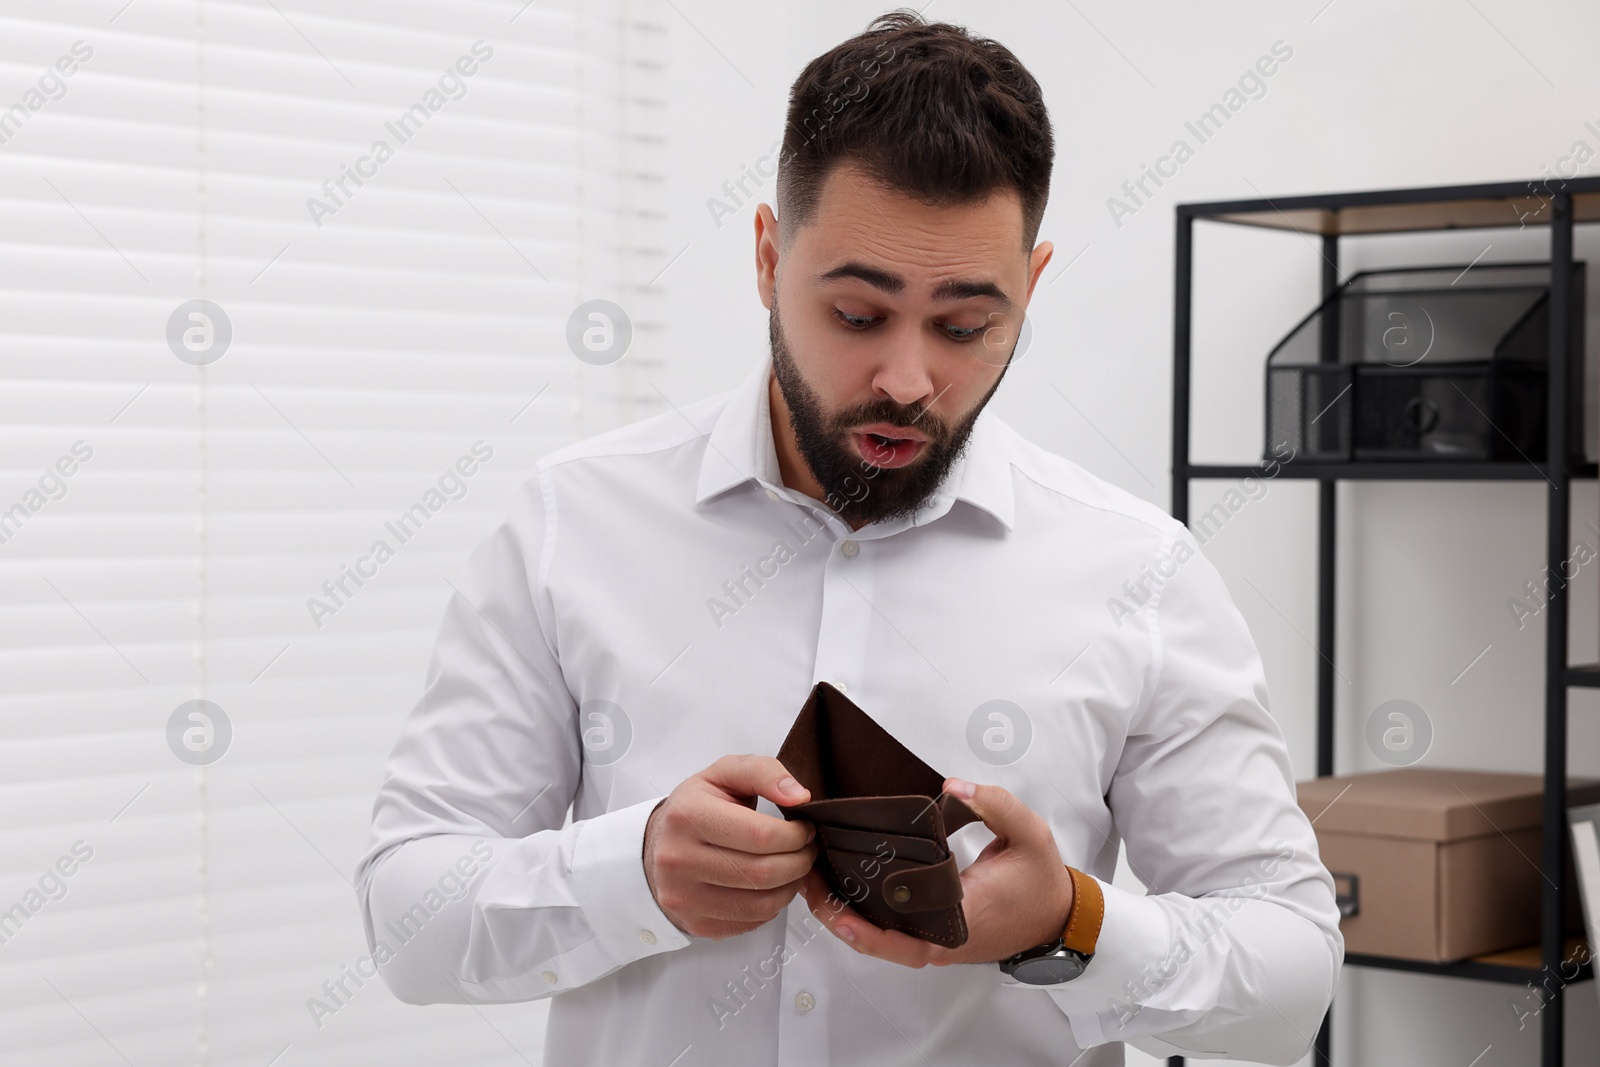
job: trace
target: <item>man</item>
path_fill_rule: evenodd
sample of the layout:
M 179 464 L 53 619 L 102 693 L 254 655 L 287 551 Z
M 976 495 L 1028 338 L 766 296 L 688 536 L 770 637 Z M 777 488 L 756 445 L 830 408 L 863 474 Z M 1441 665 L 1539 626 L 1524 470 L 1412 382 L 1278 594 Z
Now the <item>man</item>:
M 392 755 L 356 883 L 370 942 L 388 985 L 408 1003 L 552 1000 L 545 1053 L 550 1065 L 1121 1064 L 1123 1041 L 1158 1055 L 1212 1054 L 1287 1065 L 1305 1055 L 1330 998 L 1343 951 L 1330 876 L 1319 862 L 1247 627 L 1189 532 L 1159 510 L 1026 441 L 984 408 L 1003 377 L 1051 243 L 1034 244 L 1047 197 L 1054 142 L 1038 85 L 1006 48 L 898 12 L 810 63 L 794 85 L 774 210 L 761 204 L 755 220 L 756 284 L 770 315 L 770 353 L 735 390 L 556 451 L 541 461 L 470 562 L 448 607 L 425 690 Z M 773 755 L 815 682 L 829 681 L 938 771 L 984 820 L 953 835 L 970 938 L 954 950 L 867 923 L 814 873 L 814 828 L 778 811 L 809 798 Z M 1147 895 L 1111 886 L 1121 841 Z

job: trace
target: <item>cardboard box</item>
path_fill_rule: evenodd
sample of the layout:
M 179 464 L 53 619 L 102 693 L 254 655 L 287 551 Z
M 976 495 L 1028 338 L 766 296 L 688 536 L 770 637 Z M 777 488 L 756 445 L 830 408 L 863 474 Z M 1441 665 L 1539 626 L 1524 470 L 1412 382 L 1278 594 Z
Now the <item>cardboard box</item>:
M 1299 805 L 1313 821 L 1322 861 L 1334 876 L 1345 915 L 1341 923 L 1347 952 L 1443 963 L 1538 942 L 1541 931 L 1542 776 L 1412 767 L 1299 782 Z M 1568 805 L 1600 802 L 1600 780 L 1569 779 Z M 1580 910 L 1568 907 L 1568 930 L 1581 930 Z M 1569 856 L 1567 901 L 1578 903 Z

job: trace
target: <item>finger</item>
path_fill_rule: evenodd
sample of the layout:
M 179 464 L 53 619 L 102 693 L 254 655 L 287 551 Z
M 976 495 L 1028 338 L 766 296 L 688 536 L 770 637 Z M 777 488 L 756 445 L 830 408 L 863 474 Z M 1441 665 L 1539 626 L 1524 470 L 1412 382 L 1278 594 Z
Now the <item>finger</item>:
M 738 802 L 713 783 L 701 782 L 696 787 L 685 790 L 668 804 L 662 818 L 667 820 L 668 833 L 747 853 L 770 854 L 796 851 L 809 843 L 815 835 L 814 825 L 803 819 L 789 820 L 752 809 Z
M 1036 837 L 1047 828 L 1042 818 L 1007 789 L 997 785 L 971 783 L 957 778 L 945 779 L 944 790 L 963 800 L 998 838 L 1005 840 Z
M 763 797 L 782 808 L 810 800 L 810 792 L 793 777 L 780 761 L 773 757 L 746 754 L 723 756 L 702 773 L 702 777 L 737 798 Z
M 689 909 L 691 914 L 710 920 L 739 923 L 765 923 L 780 915 L 800 891 L 800 880 L 796 880 L 774 889 L 757 890 L 733 888 L 714 885 L 702 885 L 696 892 L 697 903 Z
M 766 923 L 750 922 L 739 923 L 705 919 L 690 919 L 686 930 L 691 936 L 716 940 L 721 940 L 745 934 L 760 928 Z
M 919 969 L 947 950 L 899 931 L 880 929 L 864 918 L 828 887 L 825 880 L 813 870 L 803 882 L 802 888 L 811 911 L 837 936 L 856 951 L 905 966 Z
M 844 905 L 844 901 L 832 892 L 825 879 L 814 868 L 801 877 L 801 891 L 807 902 L 808 909 L 815 913 L 819 908 L 830 907 L 835 911 Z
M 758 854 L 723 848 L 707 844 L 691 851 L 687 871 L 691 878 L 697 878 L 707 884 L 739 889 L 771 889 L 798 882 L 815 864 L 817 847 L 810 843 L 797 851 L 772 854 Z
M 836 934 L 832 920 L 844 912 L 856 913 L 849 907 L 847 900 L 834 892 L 820 873 L 813 869 L 801 879 L 801 891 L 806 900 L 808 909 L 832 931 Z

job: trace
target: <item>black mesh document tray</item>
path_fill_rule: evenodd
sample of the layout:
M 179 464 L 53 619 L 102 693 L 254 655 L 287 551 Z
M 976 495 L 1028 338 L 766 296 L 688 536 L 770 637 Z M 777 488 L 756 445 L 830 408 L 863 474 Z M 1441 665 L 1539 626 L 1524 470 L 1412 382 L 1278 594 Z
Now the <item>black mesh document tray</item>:
M 1267 360 L 1265 457 L 1281 457 L 1283 444 L 1293 446 L 1296 459 L 1323 461 L 1419 460 L 1544 460 L 1546 449 L 1550 269 L 1547 262 L 1410 268 L 1356 273 L 1273 348 Z M 1582 455 L 1583 340 L 1585 264 L 1573 263 L 1567 385 L 1569 456 Z

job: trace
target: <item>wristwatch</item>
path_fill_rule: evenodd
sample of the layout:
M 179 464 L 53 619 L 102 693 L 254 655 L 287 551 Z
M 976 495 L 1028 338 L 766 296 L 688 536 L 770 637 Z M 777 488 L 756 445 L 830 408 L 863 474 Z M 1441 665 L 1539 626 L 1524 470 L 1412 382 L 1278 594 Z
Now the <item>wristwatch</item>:
M 998 963 L 1000 970 L 1020 982 L 1031 985 L 1055 985 L 1077 978 L 1092 960 L 1104 916 L 1104 895 L 1096 879 L 1068 866 L 1067 870 L 1073 883 L 1074 897 L 1065 928 L 1061 936 L 1049 943 L 1024 950 Z

